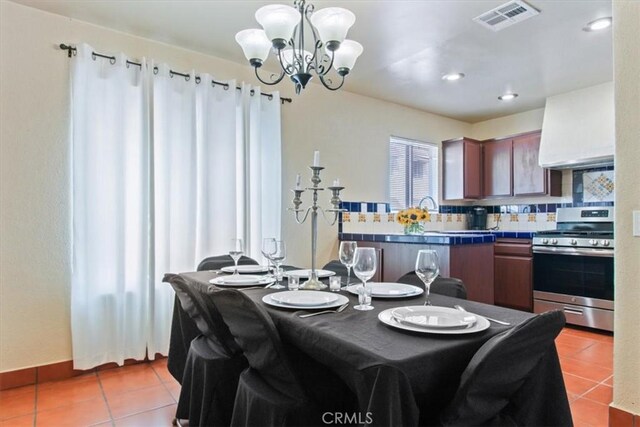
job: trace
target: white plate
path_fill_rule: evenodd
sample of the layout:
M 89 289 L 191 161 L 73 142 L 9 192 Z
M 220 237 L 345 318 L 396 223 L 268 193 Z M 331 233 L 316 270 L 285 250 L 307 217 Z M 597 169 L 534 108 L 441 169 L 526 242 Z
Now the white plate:
M 311 271 L 310 269 L 304 269 L 300 270 L 291 270 L 284 272 L 284 276 L 297 276 L 301 278 L 306 278 L 310 277 Z M 326 270 L 316 270 L 318 278 L 326 278 L 335 275 L 336 273 L 332 271 Z
M 403 298 L 416 296 L 422 294 L 424 290 L 416 286 L 406 284 L 383 282 L 372 282 L 367 283 L 367 287 L 371 287 L 372 291 L 372 297 L 379 298 Z M 357 288 L 363 285 L 359 284 L 355 284 L 347 287 L 346 289 L 349 293 L 357 295 Z
M 264 303 L 275 307 L 291 309 L 300 310 L 326 309 L 339 307 L 350 301 L 345 295 L 333 294 L 337 297 L 335 301 L 330 303 L 313 306 L 295 307 L 288 304 L 284 304 L 274 300 L 273 297 L 280 293 L 285 293 L 283 292 L 276 292 L 264 296 L 262 300 Z M 315 291 L 292 291 L 302 293 L 313 292 Z
M 242 274 L 251 273 L 259 273 L 268 272 L 268 267 L 260 265 L 239 265 L 237 268 L 238 273 Z M 221 271 L 227 273 L 234 273 L 236 267 L 232 266 L 227 266 L 222 268 L 221 267 Z
M 433 329 L 419 326 L 415 326 L 401 322 L 395 319 L 392 314 L 393 308 L 382 311 L 379 313 L 378 317 L 380 321 L 392 327 L 405 330 L 423 333 L 434 334 L 466 334 L 479 332 L 488 329 L 490 325 L 489 321 L 486 318 L 476 315 L 477 320 L 471 327 L 463 328 Z
M 429 329 L 464 328 L 471 327 L 477 320 L 477 316 L 447 307 L 431 306 L 409 306 L 407 307 L 398 307 L 392 311 L 392 316 L 402 323 Z
M 231 286 L 240 287 L 247 286 L 266 285 L 275 282 L 275 280 L 273 277 L 254 275 L 234 275 L 230 276 L 220 276 L 210 280 L 209 283 L 213 284 L 217 286 Z
M 319 291 L 284 291 L 275 294 L 271 294 L 271 299 L 279 303 L 295 307 L 304 307 L 326 305 L 336 301 L 338 297 L 336 294 Z

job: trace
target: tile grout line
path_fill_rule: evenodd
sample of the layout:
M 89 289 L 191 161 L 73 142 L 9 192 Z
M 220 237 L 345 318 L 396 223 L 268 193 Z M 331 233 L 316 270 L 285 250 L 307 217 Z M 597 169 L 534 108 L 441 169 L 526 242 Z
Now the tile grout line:
M 33 423 L 33 427 L 36 427 L 37 421 L 37 409 L 39 386 L 39 373 L 37 368 L 35 372 L 35 376 L 34 393 L 35 393 L 34 398 L 34 406 Z
M 97 378 L 98 382 L 102 395 L 104 401 L 107 407 L 108 412 L 110 420 L 112 426 L 115 426 L 115 423 L 107 397 L 103 387 L 101 378 L 97 371 L 96 370 L 95 374 Z
M 155 374 L 158 378 L 165 389 L 169 394 L 176 404 L 178 403 L 177 399 L 176 399 L 168 388 L 167 385 L 160 376 L 153 365 L 150 363 L 152 369 Z

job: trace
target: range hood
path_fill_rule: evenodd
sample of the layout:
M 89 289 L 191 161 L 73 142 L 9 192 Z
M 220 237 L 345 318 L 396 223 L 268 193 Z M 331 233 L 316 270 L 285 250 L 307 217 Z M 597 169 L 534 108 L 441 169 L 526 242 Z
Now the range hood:
M 540 166 L 553 169 L 562 169 L 598 166 L 613 164 L 615 134 L 614 123 L 614 92 L 613 83 L 611 82 L 547 98 L 543 121 L 539 157 Z

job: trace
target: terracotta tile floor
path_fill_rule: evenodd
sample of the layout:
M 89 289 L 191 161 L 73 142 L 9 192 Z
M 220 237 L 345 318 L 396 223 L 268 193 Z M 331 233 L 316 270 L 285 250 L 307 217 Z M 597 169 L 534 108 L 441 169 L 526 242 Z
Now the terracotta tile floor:
M 181 386 L 166 371 L 166 358 L 153 362 L 100 371 L 70 379 L 0 391 L 0 427 L 41 426 L 130 426 L 143 427 L 170 426 L 175 412 Z M 608 405 L 612 399 L 612 368 L 613 336 L 576 329 L 565 328 L 556 340 L 574 421 L 576 427 L 608 426 Z

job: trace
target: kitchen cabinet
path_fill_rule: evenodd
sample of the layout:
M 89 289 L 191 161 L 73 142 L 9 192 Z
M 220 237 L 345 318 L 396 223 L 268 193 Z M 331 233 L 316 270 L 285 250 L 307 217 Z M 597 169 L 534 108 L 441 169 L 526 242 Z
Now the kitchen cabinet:
M 508 197 L 513 195 L 513 182 L 514 178 L 513 161 L 513 140 L 509 139 L 484 143 L 483 146 L 484 151 L 483 156 L 483 175 L 484 197 Z
M 442 147 L 443 167 L 443 200 L 477 199 L 482 197 L 482 145 L 480 141 L 475 140 L 468 138 L 461 138 L 452 140 L 443 141 Z
M 424 249 L 435 250 L 438 254 L 440 273 L 443 277 L 456 277 L 464 282 L 469 300 L 490 304 L 494 304 L 494 271 L 493 267 L 494 243 L 479 244 L 449 245 L 358 241 L 358 247 L 372 247 L 381 249 L 384 254 L 381 264 L 381 271 L 382 277 L 380 281 L 394 282 L 407 273 L 415 270 L 415 261 L 419 250 Z
M 513 196 L 531 196 L 538 195 L 561 196 L 562 191 L 561 187 L 562 177 L 561 171 L 545 169 L 539 166 L 538 160 L 541 136 L 541 132 L 535 132 L 516 137 L 513 141 Z
M 495 304 L 502 306 L 531 312 L 533 308 L 533 261 L 531 240 L 525 239 L 497 239 L 494 248 L 494 296 Z

